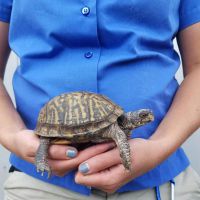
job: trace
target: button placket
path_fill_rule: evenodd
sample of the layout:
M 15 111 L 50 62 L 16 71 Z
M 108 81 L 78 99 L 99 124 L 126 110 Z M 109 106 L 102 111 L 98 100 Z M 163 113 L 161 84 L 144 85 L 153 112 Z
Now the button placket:
M 90 12 L 90 8 L 88 6 L 84 6 L 86 7 L 83 7 L 81 11 L 83 15 L 87 16 Z M 84 54 L 85 58 L 91 58 L 93 56 L 93 52 L 89 51 Z
M 85 84 L 78 87 L 88 88 L 88 90 L 98 93 L 98 68 L 101 48 L 98 36 L 97 22 L 96 7 L 96 1 L 91 0 L 86 3 L 84 1 L 80 8 L 79 12 L 82 17 L 80 15 L 81 24 L 80 22 L 80 27 L 83 32 L 83 37 L 82 38 L 83 40 L 85 36 L 84 45 L 81 50 L 83 66 L 87 66 L 83 69 L 83 73 L 87 71 L 87 76 L 81 76 L 87 81 L 87 85 L 84 83 Z M 89 81 L 86 80 L 91 80 Z
M 88 6 L 84 6 L 81 10 L 82 14 L 86 16 L 90 13 L 90 8 Z M 93 52 L 89 51 L 87 53 L 86 51 L 84 55 L 85 57 L 86 58 L 91 58 L 93 56 Z

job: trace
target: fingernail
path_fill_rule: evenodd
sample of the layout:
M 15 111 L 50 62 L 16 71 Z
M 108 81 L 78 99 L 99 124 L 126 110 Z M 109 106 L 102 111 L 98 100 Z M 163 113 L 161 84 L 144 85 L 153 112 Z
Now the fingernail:
M 75 150 L 70 149 L 66 151 L 66 153 L 67 157 L 72 158 L 76 157 L 77 153 Z
M 79 171 L 82 173 L 87 173 L 89 171 L 89 167 L 88 163 L 82 163 L 79 167 Z

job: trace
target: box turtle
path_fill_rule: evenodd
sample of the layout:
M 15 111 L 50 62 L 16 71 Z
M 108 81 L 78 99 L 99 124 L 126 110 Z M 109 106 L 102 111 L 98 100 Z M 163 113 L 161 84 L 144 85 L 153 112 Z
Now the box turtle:
M 152 121 L 154 118 L 152 111 L 148 109 L 142 109 L 125 113 L 123 109 L 118 105 L 117 105 L 110 99 L 104 95 L 85 91 L 79 91 L 75 92 L 65 93 L 53 98 L 42 107 L 39 114 L 36 128 L 34 132 L 40 137 L 40 144 L 35 157 L 35 164 L 38 172 L 42 172 L 42 176 L 46 170 L 49 178 L 51 170 L 47 160 L 48 156 L 48 149 L 51 144 L 72 144 L 92 142 L 99 143 L 111 141 L 115 142 L 119 150 L 122 161 L 122 163 L 127 170 L 131 170 L 131 161 L 130 148 L 128 140 L 132 130 L 147 123 Z

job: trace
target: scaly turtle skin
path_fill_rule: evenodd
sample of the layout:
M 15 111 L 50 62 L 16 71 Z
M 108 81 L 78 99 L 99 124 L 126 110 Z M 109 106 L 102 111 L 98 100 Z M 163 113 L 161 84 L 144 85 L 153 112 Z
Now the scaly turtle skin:
M 40 111 L 36 128 L 34 133 L 40 136 L 40 145 L 36 154 L 35 163 L 38 172 L 42 172 L 47 171 L 49 177 L 51 173 L 51 170 L 47 160 L 48 154 L 48 149 L 51 144 L 73 144 L 90 142 L 99 143 L 111 141 L 114 141 L 119 149 L 120 155 L 122 159 L 122 163 L 126 169 L 131 170 L 131 162 L 130 147 L 128 141 L 131 131 L 136 128 L 152 121 L 154 117 L 152 111 L 145 109 L 137 110 L 139 111 L 125 113 L 122 108 L 113 102 L 107 97 L 103 95 L 90 92 L 81 91 L 77 92 L 65 93 L 55 97 L 45 104 L 43 108 Z

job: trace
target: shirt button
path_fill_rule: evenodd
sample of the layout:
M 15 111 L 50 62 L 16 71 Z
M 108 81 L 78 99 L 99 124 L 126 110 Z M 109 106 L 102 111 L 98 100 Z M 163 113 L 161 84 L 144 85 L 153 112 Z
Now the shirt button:
M 84 15 L 88 15 L 90 11 L 89 7 L 83 7 L 82 10 L 82 14 Z
M 93 55 L 93 53 L 91 52 L 87 52 L 83 55 L 87 58 L 91 58 Z

